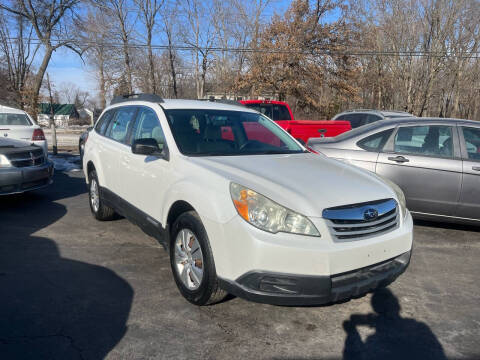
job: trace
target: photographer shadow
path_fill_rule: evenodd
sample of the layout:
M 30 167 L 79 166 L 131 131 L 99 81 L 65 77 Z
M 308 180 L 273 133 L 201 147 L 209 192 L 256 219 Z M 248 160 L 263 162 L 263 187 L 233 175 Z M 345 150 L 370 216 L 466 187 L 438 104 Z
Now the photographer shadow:
M 372 309 L 376 312 L 365 315 L 361 314 L 355 314 L 342 324 L 347 334 L 343 355 L 343 360 L 384 359 L 394 360 L 399 359 L 432 359 L 439 360 L 446 359 L 442 346 L 431 330 L 426 324 L 411 318 L 401 318 L 400 313 L 401 308 L 397 298 L 387 287 L 374 293 L 371 300 Z M 357 328 L 363 326 L 376 330 L 374 334 L 368 336 L 364 343 Z
M 0 359 L 103 359 L 113 350 L 127 332 L 127 322 L 134 294 L 134 290 L 127 281 L 108 268 L 63 256 L 55 240 L 55 233 L 48 228 L 68 214 L 67 208 L 61 201 L 86 192 L 83 178 L 57 173 L 55 177 L 55 185 L 46 190 L 4 198 L 0 204 Z

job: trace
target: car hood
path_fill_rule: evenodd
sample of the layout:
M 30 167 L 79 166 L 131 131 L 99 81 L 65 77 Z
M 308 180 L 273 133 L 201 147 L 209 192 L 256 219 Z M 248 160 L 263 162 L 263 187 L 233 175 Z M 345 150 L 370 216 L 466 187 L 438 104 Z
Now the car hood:
M 315 217 L 321 217 L 323 209 L 337 206 L 353 204 L 395 197 L 394 191 L 375 175 L 365 170 L 327 158 L 321 155 L 303 153 L 301 154 L 274 155 L 230 156 L 214 157 L 190 158 L 192 162 L 223 177 L 228 180 L 245 186 L 288 208 L 305 215 Z

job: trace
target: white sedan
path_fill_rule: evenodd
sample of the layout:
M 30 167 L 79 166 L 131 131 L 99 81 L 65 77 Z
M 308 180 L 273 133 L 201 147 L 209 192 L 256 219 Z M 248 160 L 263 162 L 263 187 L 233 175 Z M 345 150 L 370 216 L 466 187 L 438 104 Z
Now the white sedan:
M 27 141 L 43 148 L 46 155 L 48 152 L 48 145 L 43 131 L 25 111 L 10 107 L 0 105 L 0 137 L 13 139 Z

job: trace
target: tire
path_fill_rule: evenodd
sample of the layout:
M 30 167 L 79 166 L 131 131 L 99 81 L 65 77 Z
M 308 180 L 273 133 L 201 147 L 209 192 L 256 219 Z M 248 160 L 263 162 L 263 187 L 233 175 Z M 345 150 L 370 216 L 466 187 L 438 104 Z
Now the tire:
M 115 216 L 115 212 L 113 208 L 106 206 L 103 202 L 100 195 L 100 188 L 97 175 L 95 170 L 92 170 L 89 174 L 89 181 L 88 185 L 89 195 L 89 203 L 92 214 L 97 220 L 102 221 L 113 220 Z
M 180 215 L 174 223 L 172 227 L 170 242 L 170 260 L 173 276 L 177 286 L 183 296 L 190 302 L 196 305 L 208 305 L 216 303 L 222 300 L 227 294 L 225 291 L 219 288 L 213 256 L 206 231 L 198 215 L 195 211 L 189 211 Z M 201 268 L 199 261 L 201 258 Z

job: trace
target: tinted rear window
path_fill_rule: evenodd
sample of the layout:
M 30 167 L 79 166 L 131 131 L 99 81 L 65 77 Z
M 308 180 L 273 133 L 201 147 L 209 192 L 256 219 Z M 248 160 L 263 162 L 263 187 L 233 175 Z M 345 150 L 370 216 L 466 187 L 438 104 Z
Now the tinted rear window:
M 0 113 L 0 125 L 19 125 L 28 126 L 32 125 L 27 115 L 25 114 L 6 113 L 2 113 L 1 115 Z

